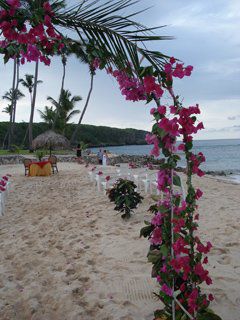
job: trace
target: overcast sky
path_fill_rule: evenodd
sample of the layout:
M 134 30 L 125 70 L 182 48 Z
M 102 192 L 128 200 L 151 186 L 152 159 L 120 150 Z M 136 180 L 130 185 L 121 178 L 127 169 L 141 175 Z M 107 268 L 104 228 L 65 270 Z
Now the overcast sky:
M 198 135 L 198 139 L 240 138 L 240 39 L 239 35 L 240 25 L 240 0 L 196 0 L 192 1 L 186 0 L 143 0 L 141 6 L 152 6 L 154 7 L 138 16 L 138 21 L 148 26 L 168 25 L 163 29 L 156 31 L 160 34 L 174 36 L 175 40 L 163 41 L 150 45 L 151 49 L 157 50 L 174 57 L 194 66 L 194 71 L 191 77 L 175 82 L 175 91 L 183 97 L 185 106 L 199 103 L 202 110 L 201 118 L 204 122 L 206 129 Z M 114 80 L 102 71 L 98 71 L 95 78 L 93 94 L 87 111 L 83 123 L 124 128 L 129 127 L 150 130 L 152 123 L 149 113 L 150 105 L 126 102 L 120 93 Z M 50 67 L 40 66 L 39 78 L 44 81 L 39 87 L 36 106 L 41 109 L 48 104 L 45 98 L 50 95 L 57 100 L 60 90 L 62 71 L 60 59 L 57 57 L 53 59 Z M 81 64 L 73 58 L 68 58 L 65 88 L 70 90 L 73 95 L 81 95 L 84 100 L 77 105 L 81 111 L 89 88 L 90 79 L 87 66 Z M 11 86 L 12 78 L 12 61 L 5 66 L 0 62 L 1 83 L 0 92 L 1 97 Z M 18 102 L 17 113 L 17 121 L 28 121 L 30 110 L 28 92 L 22 89 L 27 97 Z M 21 68 L 21 78 L 27 73 L 34 74 L 34 64 L 27 64 Z M 0 112 L 0 121 L 8 120 L 8 115 Z M 7 105 L 4 101 L 0 101 L 0 111 Z M 36 110 L 34 121 L 40 121 L 39 114 Z M 77 116 L 74 121 L 78 120 Z

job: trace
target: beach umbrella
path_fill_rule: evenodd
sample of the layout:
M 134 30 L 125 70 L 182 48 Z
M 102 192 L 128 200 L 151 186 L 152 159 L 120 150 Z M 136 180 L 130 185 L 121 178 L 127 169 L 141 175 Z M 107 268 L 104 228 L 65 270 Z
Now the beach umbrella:
M 60 134 L 58 134 L 51 130 L 49 130 L 45 132 L 36 137 L 33 141 L 33 145 L 32 143 L 34 149 L 43 148 L 49 148 L 50 152 L 50 156 L 51 154 L 52 148 L 55 147 L 69 148 L 70 146 L 70 141 L 64 136 Z

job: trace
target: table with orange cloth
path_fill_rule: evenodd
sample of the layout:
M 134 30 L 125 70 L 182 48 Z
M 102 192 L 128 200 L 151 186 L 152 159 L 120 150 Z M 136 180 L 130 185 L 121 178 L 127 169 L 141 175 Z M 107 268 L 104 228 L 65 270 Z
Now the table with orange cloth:
M 51 164 L 51 162 L 49 161 L 41 161 L 39 162 L 32 162 L 29 166 L 29 176 L 50 176 L 52 171 Z

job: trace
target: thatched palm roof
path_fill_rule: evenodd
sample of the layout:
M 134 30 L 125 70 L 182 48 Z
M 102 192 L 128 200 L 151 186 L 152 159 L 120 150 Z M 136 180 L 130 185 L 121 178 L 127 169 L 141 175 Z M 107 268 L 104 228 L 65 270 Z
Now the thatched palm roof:
M 70 143 L 68 139 L 64 136 L 60 134 L 58 134 L 51 130 L 49 130 L 45 132 L 36 137 L 33 141 L 33 148 L 35 149 L 45 147 L 51 148 L 54 147 L 64 147 L 68 148 L 70 145 Z

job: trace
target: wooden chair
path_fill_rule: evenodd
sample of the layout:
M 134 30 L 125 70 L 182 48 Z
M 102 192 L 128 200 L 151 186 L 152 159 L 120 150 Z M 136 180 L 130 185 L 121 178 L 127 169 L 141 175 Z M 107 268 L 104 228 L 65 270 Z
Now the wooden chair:
M 23 162 L 25 170 L 25 176 L 29 174 L 29 165 L 33 162 L 31 161 L 33 160 L 27 158 L 23 159 Z
M 50 157 L 49 155 L 48 161 L 50 161 L 52 169 L 52 170 L 53 175 L 55 170 L 58 174 L 57 161 L 57 157 L 53 155 L 51 155 Z

